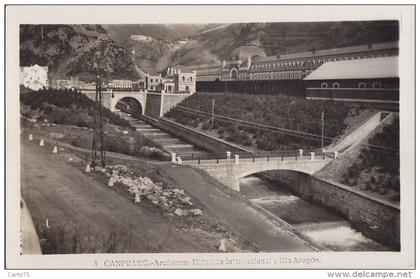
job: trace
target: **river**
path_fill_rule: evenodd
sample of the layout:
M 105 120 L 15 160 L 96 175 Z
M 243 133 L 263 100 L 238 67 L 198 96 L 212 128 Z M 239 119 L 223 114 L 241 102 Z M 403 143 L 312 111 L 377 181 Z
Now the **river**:
M 261 179 L 254 176 L 248 176 L 240 180 L 240 193 L 252 202 L 262 207 L 288 223 L 311 239 L 320 246 L 333 251 L 390 251 L 391 249 L 366 237 L 361 233 L 351 228 L 350 222 L 337 214 L 320 206 L 311 203 L 302 199 L 295 195 L 284 185 Z

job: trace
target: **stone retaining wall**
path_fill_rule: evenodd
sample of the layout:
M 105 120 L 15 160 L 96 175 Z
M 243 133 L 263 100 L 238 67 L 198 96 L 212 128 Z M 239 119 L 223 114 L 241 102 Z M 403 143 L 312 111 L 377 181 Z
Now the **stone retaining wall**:
M 236 152 L 247 152 L 251 153 L 251 151 L 236 145 L 214 137 L 210 136 L 198 131 L 165 118 L 161 118 L 157 120 L 153 120 L 146 118 L 145 119 L 148 123 L 169 133 L 176 137 L 197 147 L 208 151 L 214 153 L 222 153 L 227 151 L 231 151 L 233 155 Z
M 400 250 L 400 209 L 399 207 L 384 200 L 377 199 L 361 192 L 355 190 L 348 186 L 331 181 L 322 180 L 306 174 L 297 172 L 272 171 L 264 174 L 265 178 L 284 184 L 292 191 L 302 198 L 323 206 L 333 210 L 349 220 L 354 228 L 370 238 L 396 250 Z

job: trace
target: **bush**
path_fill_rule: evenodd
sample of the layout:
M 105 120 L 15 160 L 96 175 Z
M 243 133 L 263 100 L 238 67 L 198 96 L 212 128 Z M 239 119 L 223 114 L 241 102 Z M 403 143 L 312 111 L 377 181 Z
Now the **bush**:
M 376 173 L 376 177 L 372 175 L 369 181 L 370 181 L 368 189 L 379 194 L 384 195 L 390 190 L 396 191 L 398 194 L 400 190 L 400 180 L 399 171 L 400 167 L 399 148 L 399 118 L 396 118 L 391 124 L 384 127 L 382 132 L 378 133 L 371 139 L 367 142 L 370 144 L 361 149 L 359 157 L 360 160 L 349 167 L 343 177 L 347 177 L 358 178 L 364 170 L 371 172 Z M 379 148 L 375 146 L 381 146 L 386 148 Z
M 29 105 L 32 110 L 38 110 L 48 114 L 54 113 L 55 109 L 51 105 L 56 107 L 69 109 L 69 112 L 79 113 L 82 112 L 86 112 L 88 116 L 93 116 L 94 101 L 90 99 L 82 93 L 70 90 L 52 89 L 45 90 L 33 91 L 20 95 L 20 101 L 25 105 Z M 134 129 L 133 128 L 128 121 L 123 119 L 118 115 L 103 107 L 102 110 L 104 118 L 106 118 L 109 123 L 120 126 Z M 78 122 L 70 121 L 65 115 L 58 115 L 54 116 L 56 122 L 52 123 L 67 124 L 75 124 Z
M 215 99 L 216 106 L 215 113 L 221 115 L 242 120 L 315 134 L 321 134 L 321 124 L 320 117 L 323 110 L 325 111 L 325 136 L 331 138 L 339 136 L 346 128 L 344 121 L 351 111 L 350 107 L 346 104 L 338 102 L 308 100 L 301 98 L 284 96 L 236 94 L 227 93 L 219 94 L 198 93 L 186 99 L 178 105 L 210 113 L 212 109 L 212 100 Z M 299 137 L 276 132 L 262 131 L 257 127 L 244 126 L 243 124 L 221 121 L 216 118 L 212 128 L 221 137 L 242 145 L 251 144 L 248 137 L 241 136 L 237 131 L 242 131 L 254 138 L 263 134 L 267 134 L 263 141 L 258 141 L 254 147 L 266 150 L 308 149 L 319 148 L 320 140 Z M 210 117 L 202 114 L 191 114 L 176 107 L 164 115 L 182 124 L 197 127 L 199 122 L 203 123 L 202 130 L 210 129 Z M 325 139 L 327 144 L 329 139 Z
M 121 138 L 107 135 L 104 135 L 104 150 L 112 152 L 125 154 L 130 155 L 131 153 L 130 147 L 129 143 L 125 140 Z

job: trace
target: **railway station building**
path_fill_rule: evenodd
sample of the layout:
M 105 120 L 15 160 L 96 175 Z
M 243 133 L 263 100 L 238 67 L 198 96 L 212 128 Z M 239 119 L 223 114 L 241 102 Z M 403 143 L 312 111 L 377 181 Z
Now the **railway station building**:
M 306 90 L 306 99 L 363 102 L 394 103 L 399 103 L 399 90 L 398 59 L 397 55 L 390 57 L 383 57 L 341 61 L 326 62 L 304 79 Z

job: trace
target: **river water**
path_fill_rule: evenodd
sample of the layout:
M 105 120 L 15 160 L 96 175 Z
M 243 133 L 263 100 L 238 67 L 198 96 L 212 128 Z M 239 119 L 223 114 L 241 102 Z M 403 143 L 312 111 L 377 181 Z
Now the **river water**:
M 391 249 L 372 240 L 352 228 L 350 222 L 335 213 L 328 210 L 320 206 L 313 204 L 298 197 L 288 190 L 286 186 L 259 178 L 254 176 L 250 176 L 241 179 L 240 184 L 240 192 L 252 202 L 262 207 L 288 223 L 311 239 L 320 246 L 333 251 L 389 251 Z

